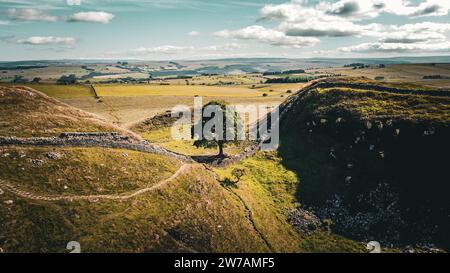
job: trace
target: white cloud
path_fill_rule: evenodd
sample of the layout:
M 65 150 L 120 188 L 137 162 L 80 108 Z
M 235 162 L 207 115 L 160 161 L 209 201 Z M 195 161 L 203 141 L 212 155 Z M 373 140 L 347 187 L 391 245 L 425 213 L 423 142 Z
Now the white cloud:
M 143 47 L 138 48 L 132 51 L 133 54 L 143 56 L 143 55 L 164 54 L 175 54 L 182 53 L 188 51 L 194 50 L 194 47 L 186 47 L 180 46 L 164 45 L 166 46 L 161 46 L 149 48 Z
M 450 42 L 434 43 L 388 43 L 377 42 L 373 43 L 365 43 L 353 46 L 347 47 L 343 47 L 338 50 L 349 53 L 370 53 L 374 52 L 391 53 L 410 53 L 433 52 L 450 52 Z
M 58 17 L 50 15 L 41 10 L 37 9 L 28 8 L 26 9 L 18 9 L 14 8 L 8 10 L 7 13 L 8 18 L 19 21 L 35 21 L 50 22 L 54 22 L 58 20 Z
M 444 16 L 449 14 L 450 10 L 450 1 L 446 0 L 424 0 L 416 5 L 411 5 L 411 2 L 407 0 L 341 0 L 331 3 L 328 1 L 320 1 L 315 5 L 307 5 L 308 1 L 294 0 L 285 4 L 273 5 L 267 5 L 261 9 L 261 18 L 266 19 L 293 22 L 301 22 L 314 17 L 324 19 L 324 21 L 333 17 L 337 17 L 352 21 L 366 19 L 372 19 L 377 17 L 382 13 L 388 13 L 403 16 L 413 17 L 434 16 Z
M 385 6 L 384 11 L 390 13 L 403 16 L 415 17 L 434 16 L 444 16 L 449 14 L 450 8 L 450 1 L 444 0 L 426 0 L 422 2 L 415 6 L 410 5 L 410 2 L 405 0 L 383 0 Z
M 297 48 L 313 46 L 319 42 L 318 38 L 310 37 L 295 37 L 287 36 L 284 32 L 273 29 L 268 29 L 262 26 L 257 25 L 253 25 L 242 29 L 236 30 L 222 30 L 213 34 L 218 37 L 238 39 L 245 40 L 254 40 L 260 42 L 266 43 L 277 46 L 281 46 Z
M 135 49 L 128 53 L 128 55 L 139 56 L 164 55 L 189 54 L 206 54 L 210 53 L 219 52 L 233 51 L 242 48 L 242 46 L 236 43 L 228 43 L 230 44 L 217 45 L 205 46 L 201 47 L 189 46 L 180 46 L 168 45 L 153 47 L 142 47 Z
M 17 43 L 32 45 L 63 45 L 70 46 L 75 44 L 76 43 L 76 39 L 71 37 L 63 37 L 45 36 L 47 37 L 39 36 L 35 36 L 25 39 L 16 41 L 19 42 Z
M 425 0 L 414 5 L 410 1 L 402 0 L 353 0 L 321 1 L 313 2 L 305 0 L 292 0 L 291 2 L 275 5 L 266 5 L 260 10 L 262 20 L 268 20 L 280 22 L 278 26 L 272 29 L 257 29 L 253 26 L 232 32 L 226 30 L 218 33 L 224 37 L 246 39 L 253 39 L 272 44 L 275 37 L 290 42 L 295 38 L 340 37 L 358 37 L 375 38 L 377 41 L 344 48 L 340 51 L 349 52 L 365 52 L 375 51 L 388 52 L 441 51 L 446 49 L 450 24 L 428 22 L 400 25 L 385 25 L 378 23 L 363 23 L 363 20 L 369 20 L 377 17 L 382 13 L 388 13 L 408 17 L 440 16 L 447 15 L 450 10 L 450 1 L 434 0 Z M 257 31 L 268 34 L 277 33 L 277 35 L 258 35 Z
M 99 23 L 106 24 L 110 22 L 114 17 L 114 15 L 106 12 L 101 11 L 99 12 L 81 12 L 73 14 L 72 16 L 68 18 L 69 23 L 70 22 L 86 22 Z
M 200 48 L 200 51 L 232 51 L 237 50 L 242 48 L 242 45 L 235 43 L 227 43 L 229 44 L 219 45 L 214 45 Z
M 77 5 L 81 5 L 82 1 L 83 0 L 66 0 L 67 5 L 73 6 L 75 5 L 79 6 Z
M 192 37 L 199 36 L 200 34 L 200 32 L 196 31 L 192 31 L 187 34 Z

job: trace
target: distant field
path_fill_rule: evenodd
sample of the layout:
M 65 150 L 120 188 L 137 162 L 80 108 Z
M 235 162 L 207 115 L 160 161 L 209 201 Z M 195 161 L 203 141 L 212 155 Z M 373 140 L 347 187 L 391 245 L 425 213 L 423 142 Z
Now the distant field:
M 450 79 L 423 79 L 424 76 L 439 75 L 446 77 L 450 77 L 450 64 L 398 64 L 394 65 L 388 65 L 384 68 L 372 67 L 368 68 L 358 69 L 339 67 L 307 71 L 309 72 L 328 73 L 340 74 L 344 76 L 364 76 L 372 79 L 379 78 L 383 78 L 379 81 L 425 85 L 434 88 L 443 88 L 450 89 Z
M 25 86 L 27 86 L 34 89 L 42 92 L 51 97 L 61 99 L 65 99 L 85 97 L 92 97 L 93 94 L 89 86 L 85 85 L 66 85 L 44 84 L 29 84 Z
M 83 98 L 64 100 L 63 101 L 69 104 L 80 108 L 86 111 L 97 114 L 113 122 L 127 126 L 160 113 L 163 113 L 177 105 L 186 105 L 193 108 L 194 96 L 129 96 L 125 97 L 111 96 L 101 98 L 103 103 L 97 103 L 94 99 L 88 98 Z M 223 100 L 233 105 L 240 104 L 254 104 L 258 105 L 262 104 L 275 105 L 279 105 L 286 97 L 277 96 L 267 97 L 257 96 L 259 97 L 203 97 L 203 103 L 205 104 L 212 100 Z
M 214 86 L 180 85 L 96 85 L 95 87 L 99 96 L 103 97 L 118 96 L 122 97 L 135 96 L 186 96 L 217 97 L 259 97 L 263 95 L 261 91 L 267 91 L 269 96 L 280 96 L 282 92 L 286 92 L 290 87 L 295 88 L 295 86 L 277 85 L 269 88 L 265 87 L 263 90 L 255 89 L 251 89 L 250 86 L 234 86 L 230 87 Z M 297 88 L 300 89 L 302 85 L 297 85 Z M 268 91 L 273 90 L 273 93 Z
M 203 103 L 207 103 L 212 100 L 223 100 L 231 104 L 254 104 L 258 105 L 263 104 L 278 105 L 290 95 L 286 93 L 287 90 L 298 91 L 304 84 L 298 84 L 248 85 L 226 86 L 228 87 L 214 86 L 168 85 L 95 85 L 96 91 L 102 99 L 96 100 L 89 85 L 67 85 L 45 84 L 27 84 L 26 86 L 30 87 L 73 106 L 98 115 L 112 122 L 127 126 L 146 118 L 148 118 L 171 109 L 175 106 L 181 104 L 193 107 L 193 98 L 197 95 L 203 97 Z M 2 84 L 9 86 L 12 84 Z M 262 95 L 267 93 L 267 97 Z

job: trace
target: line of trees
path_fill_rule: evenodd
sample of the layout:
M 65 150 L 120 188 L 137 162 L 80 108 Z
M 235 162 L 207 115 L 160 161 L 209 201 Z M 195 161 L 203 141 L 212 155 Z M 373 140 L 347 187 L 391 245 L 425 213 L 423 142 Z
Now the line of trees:
M 266 80 L 265 84 L 282 83 L 303 83 L 308 82 L 315 79 L 316 78 L 311 76 L 307 76 L 295 77 L 290 76 L 288 77 L 274 78 Z
M 57 80 L 57 84 L 66 84 L 64 85 L 76 84 L 77 82 L 77 80 L 76 75 L 72 74 L 67 76 L 65 75 L 62 76 Z

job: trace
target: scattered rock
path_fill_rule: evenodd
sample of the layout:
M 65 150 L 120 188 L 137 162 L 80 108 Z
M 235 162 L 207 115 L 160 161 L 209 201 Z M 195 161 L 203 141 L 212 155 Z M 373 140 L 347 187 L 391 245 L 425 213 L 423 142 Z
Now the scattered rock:
M 426 136 L 430 136 L 435 134 L 435 129 L 433 128 L 431 128 L 429 129 L 425 131 L 424 130 L 424 135 Z
M 369 148 L 370 151 L 373 151 L 375 147 L 374 145 L 370 145 Z
M 382 122 L 378 122 L 377 121 L 376 126 L 378 129 L 378 130 L 382 131 L 380 130 L 383 130 L 384 126 Z
M 385 158 L 385 152 L 384 151 L 380 151 L 379 154 L 381 158 Z
M 369 122 L 366 122 L 366 128 L 370 130 L 373 126 L 371 122 L 367 121 Z
M 301 233 L 303 234 L 307 234 L 312 232 L 318 229 L 321 225 L 322 224 L 320 220 L 317 216 L 310 212 L 300 208 L 297 208 L 290 213 L 288 219 L 291 224 Z
M 395 132 L 395 136 L 399 136 L 400 134 L 400 129 L 396 129 Z
M 328 122 L 327 119 L 322 119 L 320 120 L 321 124 L 326 124 Z
M 129 156 L 128 153 L 123 153 L 123 157 L 128 157 Z
M 402 251 L 405 253 L 411 253 L 409 254 L 415 253 L 415 249 L 411 246 L 406 246 L 406 248 Z
M 347 168 L 350 169 L 352 169 L 354 165 L 350 163 L 348 165 L 347 163 Z
M 331 157 L 335 159 L 337 159 L 337 157 L 334 153 L 334 149 L 331 149 L 329 154 L 330 156 Z
M 351 176 L 347 176 L 345 179 L 345 181 L 347 184 L 351 182 L 352 178 Z
M 44 163 L 44 161 L 39 159 L 32 159 L 31 163 L 35 166 L 42 166 Z
M 7 205 L 11 205 L 15 202 L 12 200 L 8 200 L 3 202 Z
M 1 188 L 0 190 L 0 195 L 3 195 L 4 193 L 4 192 Z
M 344 119 L 342 118 L 337 118 L 336 121 L 337 124 L 344 122 Z
M 5 158 L 10 156 L 10 154 L 9 153 L 5 153 L 1 156 L 4 157 L 5 157 Z
M 68 190 L 68 186 L 65 185 L 63 188 L 65 189 L 63 190 Z
M 46 157 L 52 160 L 56 160 L 61 158 L 61 154 L 54 152 L 48 152 L 47 154 L 46 152 Z

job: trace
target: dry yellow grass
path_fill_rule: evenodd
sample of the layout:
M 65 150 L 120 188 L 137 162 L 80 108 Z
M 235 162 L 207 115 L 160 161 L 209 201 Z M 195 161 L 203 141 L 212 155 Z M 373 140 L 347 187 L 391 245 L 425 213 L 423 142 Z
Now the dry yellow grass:
M 262 92 L 257 89 L 252 89 L 247 86 L 235 86 L 231 87 L 213 86 L 176 85 L 99 85 L 95 87 L 99 95 L 103 97 L 114 96 L 120 96 L 124 97 L 131 96 L 185 96 L 220 97 L 258 97 L 262 96 Z M 272 92 L 268 96 L 280 96 L 280 91 Z
M 96 116 L 65 104 L 38 91 L 25 87 L 0 87 L 0 127 L 0 136 L 7 136 L 28 137 L 33 136 L 54 136 L 64 132 L 84 132 L 107 131 L 120 132 L 124 134 L 133 134 L 103 120 Z

